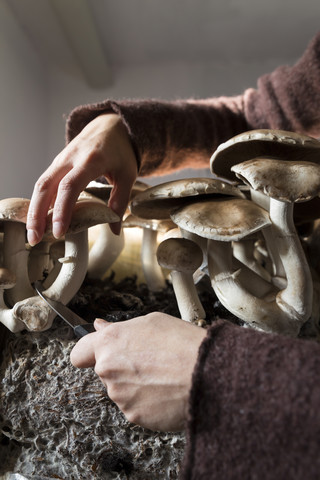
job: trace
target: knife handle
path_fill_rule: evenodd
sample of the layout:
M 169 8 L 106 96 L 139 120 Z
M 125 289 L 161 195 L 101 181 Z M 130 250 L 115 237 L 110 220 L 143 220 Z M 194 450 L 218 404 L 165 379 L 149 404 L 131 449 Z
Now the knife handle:
M 88 324 L 80 325 L 74 327 L 74 332 L 76 336 L 81 338 L 82 337 L 88 334 L 96 331 L 93 324 L 91 323 L 86 323 Z

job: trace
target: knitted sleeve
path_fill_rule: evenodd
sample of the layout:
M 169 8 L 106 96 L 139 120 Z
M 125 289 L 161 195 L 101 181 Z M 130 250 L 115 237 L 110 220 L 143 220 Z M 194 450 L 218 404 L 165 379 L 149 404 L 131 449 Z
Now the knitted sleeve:
M 190 411 L 188 427 L 188 438 L 182 474 L 182 480 L 201 480 L 276 479 L 315 480 L 319 478 L 320 464 L 319 448 L 320 434 L 320 345 L 315 341 L 288 338 L 284 336 L 267 334 L 236 326 L 226 321 L 219 320 L 210 330 L 200 348 L 198 362 L 193 375 L 193 385 L 190 397 Z
M 311 42 L 300 60 L 292 67 L 286 66 L 280 67 L 270 74 L 264 76 L 259 79 L 257 89 L 248 89 L 241 96 L 167 102 L 154 100 L 136 101 L 125 100 L 117 102 L 109 100 L 96 104 L 80 106 L 72 111 L 67 122 L 67 142 L 80 132 L 85 125 L 101 113 L 114 112 L 121 116 L 130 136 L 140 167 L 139 175 L 164 174 L 186 167 L 201 168 L 209 166 L 209 158 L 220 143 L 237 134 L 247 130 L 259 128 L 273 128 L 296 131 L 320 137 L 320 32 Z

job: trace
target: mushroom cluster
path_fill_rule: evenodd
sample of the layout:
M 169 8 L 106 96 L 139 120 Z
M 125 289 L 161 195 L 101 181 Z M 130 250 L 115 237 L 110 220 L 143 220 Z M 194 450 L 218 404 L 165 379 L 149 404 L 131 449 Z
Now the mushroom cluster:
M 89 252 L 88 241 L 88 229 L 97 224 L 117 222 L 120 218 L 101 200 L 93 196 L 83 195 L 78 199 L 73 212 L 70 226 L 63 240 L 58 241 L 53 237 L 51 229 L 52 223 L 52 210 L 48 213 L 46 231 L 42 242 L 35 247 L 31 247 L 26 241 L 26 219 L 30 200 L 22 198 L 12 198 L 0 200 L 0 226 L 3 232 L 0 274 L 0 322 L 13 332 L 17 332 L 24 329 L 32 331 L 40 331 L 48 329 L 52 324 L 55 314 L 36 293 L 33 287 L 33 283 L 38 280 L 42 281 L 47 296 L 67 304 L 78 291 L 87 273 Z
M 157 257 L 159 264 L 171 272 L 171 279 L 182 319 L 200 324 L 204 319 L 205 313 L 199 306 L 195 285 L 196 279 L 208 274 L 213 289 L 221 303 L 248 326 L 265 331 L 297 336 L 307 322 L 311 325 L 314 336 L 319 334 L 319 299 L 315 292 L 319 292 L 320 256 L 319 247 L 320 225 L 320 142 L 313 138 L 295 133 L 277 130 L 253 130 L 234 137 L 220 146 L 211 158 L 210 167 L 214 178 L 196 178 L 169 182 L 147 189 L 132 200 L 130 207 L 132 214 L 151 220 L 171 219 L 175 226 L 166 235 L 166 239 L 158 246 Z M 186 239 L 193 244 L 194 251 L 185 243 Z M 190 274 L 194 281 L 190 283 Z
M 112 234 L 108 224 L 120 220 L 107 205 L 113 187 L 92 181 L 79 197 L 73 212 L 70 227 L 63 240 L 57 241 L 51 233 L 52 211 L 48 213 L 46 233 L 41 243 L 32 248 L 27 244 L 25 226 L 29 199 L 7 199 L 0 201 L 0 223 L 2 239 L 0 278 L 1 294 L 0 321 L 14 333 L 23 329 L 40 331 L 50 328 L 54 315 L 33 289 L 33 282 L 41 279 L 49 297 L 68 303 L 78 290 L 86 274 L 91 278 L 101 278 L 118 257 L 125 245 L 123 231 L 133 226 L 142 229 L 141 263 L 147 285 L 154 293 L 164 288 L 167 281 L 171 281 L 182 319 L 204 326 L 206 314 L 198 296 L 197 284 L 202 277 L 207 276 L 217 297 L 226 308 L 248 326 L 265 331 L 297 336 L 307 323 L 315 336 L 319 335 L 320 288 L 320 142 L 316 139 L 295 133 L 277 130 L 253 130 L 237 136 L 220 145 L 209 161 L 213 178 L 191 178 L 166 182 L 152 187 L 138 181 L 134 187 L 120 237 Z M 88 229 L 99 224 L 99 234 L 91 248 L 88 247 Z

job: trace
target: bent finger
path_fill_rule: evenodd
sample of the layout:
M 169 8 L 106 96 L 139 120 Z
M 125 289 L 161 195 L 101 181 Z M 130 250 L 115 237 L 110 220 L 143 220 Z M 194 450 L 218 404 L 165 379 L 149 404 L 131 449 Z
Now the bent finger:
M 57 194 L 53 210 L 52 221 L 52 229 L 53 235 L 57 238 L 59 238 L 67 232 L 70 224 L 74 207 L 79 195 L 85 188 L 89 182 L 95 178 L 95 172 L 91 176 L 86 167 L 74 167 L 60 182 L 58 187 Z
M 57 169 L 51 165 L 39 178 L 35 185 L 30 202 L 27 220 L 28 241 L 32 246 L 41 241 L 46 227 L 46 218 L 49 208 L 53 203 L 55 198 L 59 183 L 68 170 L 66 167 Z

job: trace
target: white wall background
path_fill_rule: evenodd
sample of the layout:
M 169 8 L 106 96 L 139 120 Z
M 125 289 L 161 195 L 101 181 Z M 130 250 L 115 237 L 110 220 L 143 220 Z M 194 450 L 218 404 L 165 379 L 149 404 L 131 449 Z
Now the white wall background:
M 15 196 L 30 197 L 35 180 L 64 145 L 64 117 L 74 107 L 83 103 L 95 102 L 107 98 L 158 98 L 167 99 L 240 94 L 246 87 L 254 87 L 258 76 L 271 70 L 281 63 L 293 63 L 296 59 L 289 55 L 285 56 L 286 49 L 282 47 L 281 56 L 275 54 L 274 58 L 240 61 L 215 64 L 208 62 L 167 61 L 163 60 L 153 63 L 125 66 L 114 66 L 113 71 L 113 83 L 111 87 L 103 90 L 90 89 L 83 80 L 72 72 L 64 72 L 46 62 L 37 52 L 3 0 L 0 0 L 0 151 L 1 158 L 0 198 Z M 297 59 L 307 45 L 302 43 Z
M 49 129 L 47 125 L 49 101 L 50 95 L 47 80 L 47 70 L 39 58 L 23 33 L 16 23 L 14 18 L 4 3 L 1 0 L 0 5 L 0 153 L 1 163 L 0 186 L 0 198 L 12 196 L 30 196 L 33 184 L 43 164 L 47 162 L 48 142 Z

